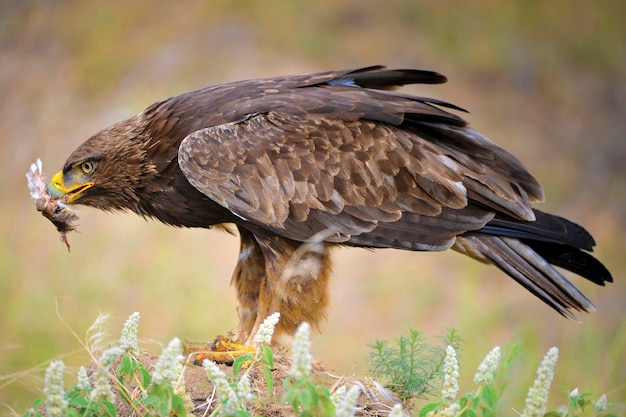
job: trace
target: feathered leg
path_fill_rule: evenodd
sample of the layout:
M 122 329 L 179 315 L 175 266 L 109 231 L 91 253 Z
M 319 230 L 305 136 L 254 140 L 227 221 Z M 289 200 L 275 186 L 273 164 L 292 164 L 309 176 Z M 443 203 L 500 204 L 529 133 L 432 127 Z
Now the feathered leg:
M 289 345 L 298 326 L 305 321 L 315 328 L 319 328 L 320 323 L 324 317 L 329 300 L 328 284 L 331 268 L 327 244 L 315 239 L 310 242 L 301 243 L 274 236 L 262 237 L 256 236 L 241 228 L 241 249 L 237 265 L 231 281 L 237 291 L 239 303 L 238 309 L 240 320 L 234 341 L 219 335 L 212 344 L 195 349 L 194 362 L 200 365 L 204 359 L 209 359 L 222 363 L 232 363 L 236 357 L 255 351 L 253 339 L 261 325 L 268 316 L 276 312 L 280 312 L 280 319 L 274 330 L 272 345 L 275 349 Z
M 304 243 L 296 242 L 275 236 L 268 237 L 260 241 L 257 235 L 257 240 L 265 259 L 265 273 L 260 289 L 257 316 L 254 326 L 248 335 L 247 343 L 251 343 L 254 336 L 260 325 L 266 317 L 276 312 L 280 312 L 280 319 L 275 329 L 272 345 L 283 346 L 289 343 L 298 326 L 306 320 L 313 328 L 319 328 L 320 323 L 325 317 L 329 300 L 328 283 L 331 271 L 330 255 L 328 250 L 327 243 L 314 239 Z

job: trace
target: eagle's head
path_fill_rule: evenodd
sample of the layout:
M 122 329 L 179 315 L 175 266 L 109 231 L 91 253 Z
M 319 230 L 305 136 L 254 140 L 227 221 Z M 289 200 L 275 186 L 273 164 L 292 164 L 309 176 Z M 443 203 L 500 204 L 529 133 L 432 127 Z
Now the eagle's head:
M 82 204 L 105 210 L 127 210 L 136 211 L 139 203 L 138 189 L 144 177 L 152 171 L 150 164 L 146 164 L 145 140 L 142 136 L 143 132 L 138 132 L 130 119 L 97 133 L 82 144 L 71 154 L 65 163 L 63 169 L 54 175 L 46 189 L 47 193 L 53 198 L 68 204 Z

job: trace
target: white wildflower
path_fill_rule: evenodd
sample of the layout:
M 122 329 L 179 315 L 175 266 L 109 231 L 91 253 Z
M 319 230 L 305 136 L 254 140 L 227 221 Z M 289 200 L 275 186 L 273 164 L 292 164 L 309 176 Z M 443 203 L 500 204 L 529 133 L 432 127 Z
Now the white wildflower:
M 259 328 L 253 339 L 253 343 L 260 345 L 270 345 L 276 324 L 278 323 L 280 316 L 280 312 L 275 312 L 267 317 L 259 327 Z
M 533 386 L 529 389 L 526 400 L 526 405 L 521 415 L 523 417 L 540 417 L 544 415 L 546 411 L 546 405 L 551 384 L 554 374 L 554 370 L 558 357 L 558 349 L 552 346 L 544 357 L 537 371 L 537 377 L 534 382 Z
M 345 385 L 342 385 L 336 389 L 331 393 L 330 398 L 331 401 L 335 407 L 335 409 L 337 409 L 343 397 L 345 396 L 347 389 Z
M 108 349 L 104 351 L 100 357 L 100 362 L 102 367 L 106 369 L 110 367 L 123 355 L 124 351 L 119 347 L 115 346 Z
M 606 394 L 603 394 L 597 401 L 594 406 L 595 409 L 597 413 L 603 412 L 607 410 L 608 406 L 608 400 Z
M 159 358 L 156 363 L 152 378 L 152 382 L 157 386 L 166 382 L 172 382 L 180 370 L 180 367 L 177 368 L 176 363 L 180 363 L 184 359 L 181 353 L 182 349 L 182 345 L 179 338 L 173 338 L 163 350 Z
M 396 403 L 393 407 L 388 415 L 388 417 L 403 417 L 406 415 L 405 414 L 400 403 Z
M 460 405 L 457 403 L 453 403 L 441 410 L 436 413 L 436 417 L 454 417 L 459 413 L 460 409 Z
M 237 396 L 242 403 L 246 404 L 252 402 L 256 398 L 251 388 L 250 379 L 248 374 L 244 374 L 239 380 L 236 386 L 236 390 Z
M 94 387 L 92 391 L 90 391 L 90 399 L 95 402 L 102 401 L 114 402 L 115 396 L 111 388 L 107 374 L 99 368 L 94 372 L 95 382 Z
M 575 388 L 569 393 L 569 397 L 572 398 L 577 398 L 579 396 L 579 392 L 577 388 Z
M 208 377 L 214 385 L 217 395 L 220 400 L 220 405 L 217 416 L 228 416 L 237 414 L 241 409 L 237 395 L 228 382 L 226 376 L 219 368 L 215 362 L 208 360 L 204 360 L 203 365 Z
M 459 375 L 459 367 L 455 349 L 451 346 L 446 347 L 446 355 L 443 362 L 443 370 L 444 376 L 442 392 L 442 400 L 447 403 L 453 402 L 455 399 L 459 389 L 458 381 Z
M 479 366 L 476 373 L 474 377 L 474 384 L 491 384 L 493 380 L 501 359 L 501 350 L 499 346 L 496 346 L 488 353 Z
M 293 362 L 290 371 L 290 375 L 297 380 L 301 379 L 310 375 L 312 363 L 312 357 L 310 351 L 310 325 L 306 322 L 302 322 L 296 331 L 292 347 Z
M 86 368 L 83 366 L 81 366 L 78 371 L 77 374 L 77 381 L 76 386 L 82 391 L 83 391 L 87 392 L 91 390 L 91 386 L 88 374 Z
M 120 340 L 121 348 L 127 353 L 133 356 L 137 356 L 139 354 L 138 339 L 137 341 L 138 324 L 140 317 L 140 312 L 133 312 L 128 318 L 125 322 L 122 331 Z
M 94 401 L 107 401 L 114 402 L 115 397 L 110 385 L 108 369 L 117 361 L 124 351 L 119 347 L 112 347 L 103 352 L 99 359 L 100 363 L 94 374 L 94 387 L 90 394 L 90 399 Z
M 63 375 L 65 367 L 64 363 L 60 360 L 56 360 L 51 362 L 46 371 L 45 376 L 45 381 L 44 392 L 46 399 L 46 411 L 48 416 L 53 417 L 64 417 L 66 414 L 68 404 L 65 398 Z
M 354 417 L 356 414 L 356 404 L 361 390 L 359 386 L 355 384 L 351 386 L 339 400 L 335 405 L 335 417 Z
M 173 373 L 174 377 L 171 382 L 172 382 L 175 394 L 184 397 L 186 394 L 186 389 L 184 375 L 184 367 L 183 363 L 185 359 L 183 355 L 179 355 L 178 360 L 174 361 L 173 368 Z

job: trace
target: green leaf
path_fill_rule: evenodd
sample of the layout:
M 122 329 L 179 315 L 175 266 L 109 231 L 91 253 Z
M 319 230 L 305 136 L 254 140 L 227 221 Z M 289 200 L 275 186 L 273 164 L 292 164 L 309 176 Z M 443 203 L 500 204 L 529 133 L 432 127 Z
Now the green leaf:
M 137 400 L 136 401 L 137 404 L 142 404 L 147 407 L 154 407 L 156 403 L 161 400 L 159 398 L 153 395 L 148 395 L 148 396 L 141 398 Z
M 543 417 L 561 417 L 562 415 L 562 414 L 554 410 L 550 411 L 546 412 Z
M 418 416 L 421 417 L 425 417 L 428 413 L 437 409 L 441 404 L 441 402 L 433 402 L 435 403 L 430 403 L 423 406 L 420 410 Z
M 68 405 L 74 407 L 86 408 L 89 404 L 89 402 L 86 398 L 78 396 L 77 396 L 68 401 Z
M 31 408 L 24 413 L 22 417 L 42 417 L 42 415 L 37 411 L 42 405 L 44 401 L 44 399 L 42 398 L 38 398 L 34 400 L 34 401 Z
M 169 397 L 162 390 L 157 394 L 152 394 L 140 400 L 139 403 L 144 405 L 148 409 L 152 408 L 158 416 L 169 416 L 170 406 L 168 399 Z
M 130 357 L 126 355 L 122 357 L 118 370 L 122 373 L 126 375 L 129 375 L 137 369 L 137 362 L 135 361 Z
M 319 390 L 321 395 L 326 397 L 330 398 L 330 391 L 327 387 L 323 386 L 318 387 Z
M 466 417 L 477 417 L 477 415 L 474 410 L 470 409 L 465 409 L 461 416 Z
M 176 395 L 172 396 L 171 405 L 172 410 L 176 415 L 178 417 L 184 417 L 188 414 L 187 413 L 185 406 L 185 401 L 183 397 Z
M 116 415 L 116 409 L 114 404 L 108 401 L 103 401 L 102 404 L 107 414 L 105 414 L 111 417 L 115 417 Z
M 289 389 L 284 392 L 282 399 L 285 402 L 293 406 L 295 410 L 295 405 L 293 404 L 296 404 L 297 400 L 298 391 L 294 389 Z
M 310 386 L 306 387 L 298 392 L 298 401 L 301 406 L 304 410 L 313 410 L 316 408 L 315 405 L 317 398 L 317 392 L 314 386 Z
M 126 375 L 120 372 L 119 373 L 117 376 L 117 380 L 120 386 L 124 386 L 124 382 L 126 378 Z
M 326 417 L 333 417 L 335 414 L 335 407 L 331 400 L 329 396 L 319 396 L 318 408 L 319 416 Z
M 498 398 L 497 393 L 493 386 L 491 385 L 484 385 L 482 388 L 481 397 L 490 408 L 494 408 L 497 402 Z
M 507 348 L 503 350 L 500 366 L 501 371 L 508 369 L 510 367 L 513 360 L 519 353 L 521 349 L 521 341 L 517 341 L 505 347 Z
M 233 365 L 232 366 L 233 370 L 233 374 L 236 378 L 237 377 L 241 369 L 244 364 L 249 363 L 254 359 L 252 353 L 245 353 L 247 354 L 238 357 L 233 361 Z
M 274 383 L 273 376 L 271 370 L 267 365 L 263 364 L 262 363 L 262 368 L 265 378 L 267 394 L 271 395 L 273 388 Z
M 142 365 L 140 367 L 139 365 L 139 370 L 142 376 L 142 388 L 145 390 L 150 385 L 151 381 L 151 376 L 148 370 Z
M 592 407 L 593 405 L 592 401 L 587 398 L 592 394 L 590 393 L 584 393 L 582 394 L 581 394 L 579 399 L 578 402 L 580 409 L 584 411 L 587 407 Z
M 149 393 L 159 398 L 168 399 L 173 395 L 173 388 L 172 384 L 169 380 L 165 380 L 160 384 L 151 384 L 148 390 Z
M 158 415 L 161 416 L 166 416 L 170 415 L 170 406 L 169 402 L 165 399 L 160 399 L 159 401 L 154 404 L 155 410 L 156 410 Z
M 262 360 L 266 363 L 269 368 L 273 368 L 274 366 L 274 357 L 272 349 L 269 346 L 263 345 L 261 347 L 261 356 Z
M 481 399 L 479 396 L 473 396 L 472 399 L 471 404 L 472 402 L 472 408 L 475 409 L 477 408 L 480 403 Z
M 73 385 L 66 391 L 65 396 L 68 401 L 78 396 L 82 396 L 83 395 L 83 391 L 78 389 L 76 385 Z
M 85 413 L 87 412 L 81 412 L 75 408 L 70 408 L 66 410 L 66 417 L 86 417 L 89 415 Z
M 487 407 L 482 407 L 481 409 L 482 415 L 481 413 L 481 417 L 497 417 L 497 415 L 495 409 L 485 408 Z

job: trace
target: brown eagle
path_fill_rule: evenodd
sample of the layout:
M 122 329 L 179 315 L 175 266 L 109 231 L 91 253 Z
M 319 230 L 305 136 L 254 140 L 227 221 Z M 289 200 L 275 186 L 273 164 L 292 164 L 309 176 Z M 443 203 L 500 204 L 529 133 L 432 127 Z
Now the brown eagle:
M 574 318 L 573 310 L 594 310 L 593 304 L 552 265 L 574 272 L 600 285 L 613 280 L 608 270 L 590 254 L 595 240 L 582 227 L 563 218 L 533 209 L 531 203 L 543 201 L 542 187 L 517 158 L 477 132 L 455 113 L 463 109 L 439 100 L 394 92 L 394 88 L 415 83 L 438 84 L 447 80 L 437 72 L 374 67 L 236 82 L 204 88 L 155 103 L 139 114 L 95 134 L 74 151 L 46 188 L 50 197 L 72 204 L 83 204 L 105 210 L 127 210 L 174 226 L 208 228 L 226 223 L 235 224 L 241 237 L 241 250 L 232 280 L 239 300 L 239 325 L 234 339 L 250 344 L 260 323 L 271 313 L 281 312 L 272 343 L 282 344 L 304 320 L 318 327 L 328 303 L 329 246 L 352 246 L 438 252 L 450 248 L 485 263 L 492 263 L 561 314 Z M 307 250 L 299 250 L 304 242 L 311 242 Z

